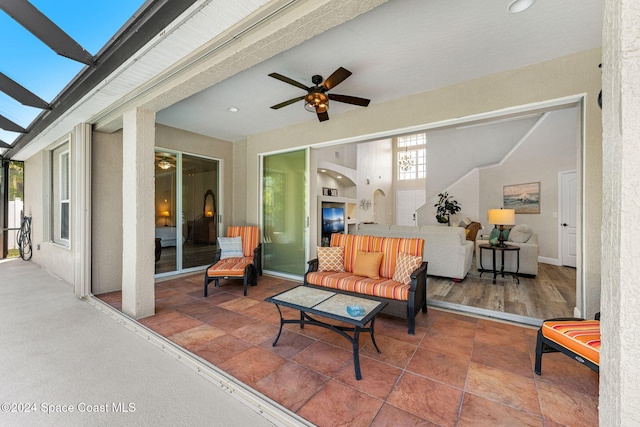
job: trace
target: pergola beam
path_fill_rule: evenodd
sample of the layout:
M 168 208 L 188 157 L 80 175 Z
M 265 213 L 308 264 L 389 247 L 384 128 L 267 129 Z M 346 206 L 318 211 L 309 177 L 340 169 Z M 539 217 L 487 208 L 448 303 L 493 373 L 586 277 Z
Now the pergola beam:
M 57 54 L 91 66 L 95 66 L 95 58 L 79 44 L 38 9 L 26 0 L 0 0 L 0 8 L 13 18 L 17 22 L 57 53 Z

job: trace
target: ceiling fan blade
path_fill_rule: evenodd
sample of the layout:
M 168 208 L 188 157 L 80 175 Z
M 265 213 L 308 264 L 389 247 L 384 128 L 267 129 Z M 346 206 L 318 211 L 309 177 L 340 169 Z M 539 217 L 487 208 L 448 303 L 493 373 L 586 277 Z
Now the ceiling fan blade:
M 320 122 L 322 122 L 330 119 L 329 118 L 327 111 L 321 113 L 317 113 L 318 118 Z
M 331 76 L 328 77 L 322 85 L 327 91 L 336 86 L 342 82 L 352 74 L 351 72 L 340 66 Z
M 306 97 L 305 96 L 301 96 L 283 102 L 270 107 L 272 109 L 278 109 L 294 103 L 298 101 L 302 100 Z
M 361 106 L 365 107 L 369 105 L 370 101 L 369 99 L 361 98 L 352 96 L 344 95 L 332 94 L 328 94 L 329 99 L 332 100 L 345 103 Z
M 311 89 L 305 85 L 278 73 L 270 73 L 269 76 L 284 82 L 308 91 Z

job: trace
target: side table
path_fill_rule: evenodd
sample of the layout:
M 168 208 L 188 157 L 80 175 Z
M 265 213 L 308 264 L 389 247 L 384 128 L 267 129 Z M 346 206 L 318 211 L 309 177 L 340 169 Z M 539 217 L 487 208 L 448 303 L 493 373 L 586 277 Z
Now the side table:
M 517 275 L 519 270 L 519 255 L 520 247 L 515 245 L 495 246 L 488 244 L 480 244 L 479 246 L 480 268 L 479 266 L 480 276 L 486 271 L 493 271 L 493 283 L 496 283 L 496 278 L 499 273 L 504 278 L 505 273 L 510 274 L 515 278 L 519 285 L 519 279 Z M 517 267 L 515 272 L 504 272 L 504 253 L 508 251 L 513 251 L 516 253 L 517 263 Z M 492 252 L 493 270 L 487 270 L 483 269 L 482 256 L 483 250 L 491 250 Z M 501 266 L 499 270 L 497 269 L 496 262 L 496 252 L 501 252 Z

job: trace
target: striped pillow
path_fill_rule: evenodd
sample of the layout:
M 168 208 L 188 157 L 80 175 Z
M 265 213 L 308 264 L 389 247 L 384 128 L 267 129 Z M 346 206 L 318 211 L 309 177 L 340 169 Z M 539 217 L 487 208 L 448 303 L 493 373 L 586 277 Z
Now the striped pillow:
M 344 247 L 339 246 L 337 247 L 317 247 L 318 259 L 318 272 L 344 272 Z
M 234 258 L 238 257 L 242 259 L 243 255 L 242 240 L 240 236 L 236 237 L 218 237 L 218 243 L 221 250 L 221 255 L 220 259 Z
M 420 266 L 422 262 L 422 258 L 417 256 L 413 256 L 402 252 L 398 253 L 397 261 L 394 274 L 392 280 L 407 285 L 411 283 L 411 279 L 410 274 L 414 271 Z

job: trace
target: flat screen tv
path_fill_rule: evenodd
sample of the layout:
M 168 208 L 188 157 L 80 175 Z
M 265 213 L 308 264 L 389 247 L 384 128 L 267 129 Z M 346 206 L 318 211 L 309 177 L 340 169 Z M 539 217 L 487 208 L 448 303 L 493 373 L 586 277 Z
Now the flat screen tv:
M 322 227 L 323 233 L 329 234 L 332 233 L 339 233 L 344 232 L 344 208 L 338 207 L 332 207 L 328 208 L 322 208 Z

